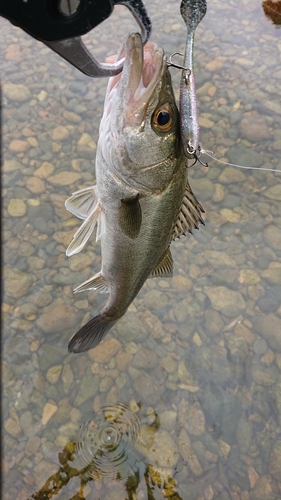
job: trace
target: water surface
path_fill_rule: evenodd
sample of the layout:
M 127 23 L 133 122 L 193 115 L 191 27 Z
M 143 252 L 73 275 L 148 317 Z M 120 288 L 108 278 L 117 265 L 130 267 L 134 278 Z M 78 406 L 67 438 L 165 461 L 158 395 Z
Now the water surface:
M 100 308 L 105 298 L 92 291 L 74 295 L 72 289 L 100 269 L 100 249 L 93 239 L 80 254 L 67 259 L 64 252 L 80 222 L 65 210 L 64 201 L 73 191 L 94 184 L 94 158 L 107 80 L 95 80 L 84 76 L 42 45 L 2 18 L 0 27 L 2 100 L 3 260 L 5 283 L 2 308 L 3 382 L 2 398 L 3 420 L 3 498 L 17 500 L 54 498 L 108 500 L 170 498 L 188 500 L 278 500 L 281 492 L 281 174 L 273 171 L 241 170 L 209 160 L 209 169 L 196 165 L 190 172 L 190 185 L 205 209 L 205 227 L 173 243 L 174 279 L 149 279 L 129 309 L 99 347 L 81 355 L 67 354 L 68 339 Z M 281 170 L 281 32 L 265 17 L 261 4 L 253 0 L 210 1 L 206 16 L 196 31 L 195 65 L 202 146 L 224 162 Z M 179 14 L 179 1 L 146 0 L 153 24 L 152 40 L 162 45 L 167 54 L 184 50 L 185 26 Z M 98 59 L 114 53 L 127 32 L 136 28 L 127 9 L 118 7 L 110 19 L 84 38 Z M 181 74 L 172 69 L 176 95 Z

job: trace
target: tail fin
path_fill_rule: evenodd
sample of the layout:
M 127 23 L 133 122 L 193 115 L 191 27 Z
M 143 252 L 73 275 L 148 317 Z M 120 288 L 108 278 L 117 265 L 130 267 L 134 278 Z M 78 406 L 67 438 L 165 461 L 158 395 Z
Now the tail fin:
M 86 351 L 95 348 L 100 342 L 106 334 L 113 326 L 117 320 L 100 313 L 94 317 L 75 334 L 70 341 L 68 345 L 68 351 L 71 352 L 78 353 Z

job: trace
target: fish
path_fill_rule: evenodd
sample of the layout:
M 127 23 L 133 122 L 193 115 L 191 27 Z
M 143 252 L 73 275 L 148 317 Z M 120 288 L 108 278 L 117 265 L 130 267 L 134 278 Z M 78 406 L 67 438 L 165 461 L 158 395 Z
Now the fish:
M 200 151 L 199 140 L 199 127 L 197 115 L 197 110 L 193 61 L 194 59 L 194 37 L 196 28 L 206 14 L 207 8 L 206 0 L 182 0 L 180 10 L 182 17 L 186 24 L 187 30 L 187 34 L 185 52 L 180 84 L 180 95 L 179 106 L 181 121 L 180 123 L 181 137 L 185 155 L 189 158 L 197 158 Z
M 109 80 L 99 132 L 95 165 L 96 185 L 76 191 L 65 203 L 66 209 L 84 221 L 66 250 L 66 255 L 70 256 L 81 251 L 96 227 L 96 239 L 101 241 L 102 270 L 74 289 L 74 293 L 90 290 L 96 290 L 109 296 L 104 307 L 71 338 L 68 347 L 69 352 L 83 352 L 96 347 L 113 326 L 123 315 L 149 277 L 171 277 L 173 273 L 173 261 L 170 249 L 172 240 L 198 227 L 199 223 L 205 224 L 202 217 L 203 208 L 197 200 L 188 183 L 186 161 L 182 148 L 179 129 L 179 113 L 173 91 L 171 78 L 163 48 L 151 42 L 143 47 L 141 37 L 138 33 L 130 33 L 116 58 L 124 57 L 123 71 Z

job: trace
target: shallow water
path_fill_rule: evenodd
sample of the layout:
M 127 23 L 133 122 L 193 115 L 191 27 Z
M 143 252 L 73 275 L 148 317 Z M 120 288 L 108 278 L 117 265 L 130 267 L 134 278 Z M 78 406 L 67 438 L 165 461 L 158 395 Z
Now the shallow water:
M 82 253 L 67 259 L 64 252 L 80 222 L 64 209 L 64 201 L 71 193 L 94 182 L 94 157 L 107 80 L 93 80 L 81 74 L 46 48 L 2 19 L 0 25 L 2 101 L 2 147 L 4 276 L 5 284 L 2 309 L 3 327 L 3 489 L 6 500 L 55 497 L 66 500 L 82 498 L 99 500 L 180 498 L 184 500 L 278 500 L 281 493 L 281 173 L 240 170 L 209 161 L 209 169 L 197 165 L 189 171 L 191 187 L 206 210 L 205 227 L 172 244 L 174 279 L 149 279 L 122 319 L 118 322 L 99 348 L 80 355 L 66 353 L 69 338 L 98 310 L 105 299 L 92 291 L 74 295 L 72 289 L 100 268 L 100 247 L 89 242 Z M 212 150 L 217 158 L 236 164 L 281 169 L 281 34 L 265 16 L 260 3 L 253 0 L 228 1 L 210 1 L 206 16 L 196 31 L 195 65 L 202 148 Z M 162 45 L 167 54 L 184 50 L 185 27 L 179 13 L 179 1 L 146 0 L 153 24 L 152 40 Z M 127 9 L 119 7 L 105 23 L 85 38 L 94 55 L 101 59 L 114 52 L 126 32 L 136 28 Z M 177 94 L 180 73 L 172 69 Z

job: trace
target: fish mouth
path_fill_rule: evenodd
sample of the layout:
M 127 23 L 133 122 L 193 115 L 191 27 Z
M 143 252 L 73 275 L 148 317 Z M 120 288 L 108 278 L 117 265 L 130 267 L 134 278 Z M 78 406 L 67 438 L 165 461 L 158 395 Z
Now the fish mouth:
M 110 93 L 117 91 L 118 95 L 116 100 L 118 103 L 118 114 L 124 118 L 125 122 L 123 125 L 140 126 L 143 121 L 145 113 L 151 98 L 157 85 L 162 79 L 166 67 L 164 53 L 162 48 L 151 42 L 148 43 L 143 47 L 141 36 L 139 33 L 131 33 L 128 37 L 119 53 L 116 57 L 116 61 L 123 57 L 125 58 L 122 73 L 112 78 L 110 85 Z

